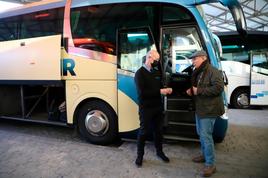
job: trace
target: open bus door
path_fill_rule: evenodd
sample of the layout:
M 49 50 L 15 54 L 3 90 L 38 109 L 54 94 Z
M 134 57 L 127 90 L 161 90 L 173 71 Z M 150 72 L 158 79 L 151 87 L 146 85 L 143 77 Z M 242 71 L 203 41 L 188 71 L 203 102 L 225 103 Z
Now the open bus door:
M 251 58 L 251 74 L 250 97 L 250 104 L 253 105 L 268 105 L 268 51 L 266 50 L 267 51 L 257 52 L 252 52 L 252 50 L 250 54 Z
M 139 128 L 138 111 L 138 97 L 136 91 L 136 87 L 134 79 L 135 73 L 143 64 L 145 59 L 147 52 L 152 49 L 156 49 L 155 44 L 152 33 L 149 27 L 142 28 L 138 28 L 124 29 L 118 30 L 118 49 L 117 53 L 118 59 L 118 69 L 117 73 L 118 81 L 118 112 L 120 128 L 121 128 L 120 132 L 125 132 L 130 130 L 134 130 Z M 127 119 L 120 119 L 122 118 L 129 118 Z

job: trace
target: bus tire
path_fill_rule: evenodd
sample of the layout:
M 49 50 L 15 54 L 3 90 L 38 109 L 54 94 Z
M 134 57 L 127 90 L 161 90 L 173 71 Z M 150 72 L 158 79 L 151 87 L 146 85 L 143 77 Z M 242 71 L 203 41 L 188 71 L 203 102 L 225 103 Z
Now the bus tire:
M 116 115 L 113 110 L 110 106 L 103 102 L 98 100 L 93 100 L 95 101 L 90 101 L 84 104 L 79 111 L 78 115 L 78 129 L 80 134 L 88 141 L 94 144 L 102 145 L 106 145 L 112 143 L 116 138 L 118 134 L 118 124 Z
M 249 89 L 245 88 L 238 88 L 240 89 L 236 89 L 232 95 L 231 102 L 232 106 L 235 108 L 240 109 L 244 109 L 249 108 L 250 104 L 249 106 L 249 101 L 250 97 L 249 99 L 250 94 L 249 93 Z

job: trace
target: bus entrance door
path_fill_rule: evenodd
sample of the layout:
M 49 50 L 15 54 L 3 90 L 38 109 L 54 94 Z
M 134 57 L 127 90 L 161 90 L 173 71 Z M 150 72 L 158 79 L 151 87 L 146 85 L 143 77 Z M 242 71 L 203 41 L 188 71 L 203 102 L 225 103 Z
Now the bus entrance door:
M 165 84 L 173 89 L 173 91 L 171 95 L 166 96 L 164 101 L 165 105 L 165 129 L 164 138 L 174 140 L 197 140 L 198 137 L 196 132 L 195 121 L 195 110 L 193 101 L 191 97 L 186 94 L 186 90 L 191 87 L 190 79 L 192 70 L 190 56 L 196 51 L 202 49 L 199 36 L 195 27 L 191 26 L 186 27 L 184 26 L 178 26 L 174 27 L 168 27 L 162 28 L 162 50 L 163 68 L 165 76 Z
M 155 48 L 155 44 L 153 39 L 152 34 L 149 28 L 139 28 L 135 29 L 127 29 L 119 30 L 118 35 L 118 70 L 117 76 L 118 80 L 118 108 L 119 128 L 119 132 L 123 132 L 131 130 L 135 130 L 139 128 L 138 103 L 138 98 L 134 79 L 135 73 L 144 63 L 145 57 L 148 51 Z M 122 119 L 127 118 L 129 119 Z
M 267 51 L 257 52 L 251 52 L 251 77 L 250 104 L 253 105 L 268 105 L 268 51 L 266 50 Z

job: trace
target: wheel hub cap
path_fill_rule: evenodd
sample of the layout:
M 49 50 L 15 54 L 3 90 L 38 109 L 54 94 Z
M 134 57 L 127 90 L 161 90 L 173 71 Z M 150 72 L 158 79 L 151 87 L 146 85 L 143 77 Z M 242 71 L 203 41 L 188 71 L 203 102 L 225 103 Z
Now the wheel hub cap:
M 97 136 L 101 136 L 105 134 L 108 131 L 109 125 L 108 119 L 106 115 L 102 112 L 98 110 L 92 110 L 86 115 L 85 124 L 86 127 L 88 131 L 89 132 L 93 135 Z
M 249 99 L 247 95 L 248 94 L 242 94 L 238 97 L 237 101 L 240 106 L 248 106 L 249 104 Z

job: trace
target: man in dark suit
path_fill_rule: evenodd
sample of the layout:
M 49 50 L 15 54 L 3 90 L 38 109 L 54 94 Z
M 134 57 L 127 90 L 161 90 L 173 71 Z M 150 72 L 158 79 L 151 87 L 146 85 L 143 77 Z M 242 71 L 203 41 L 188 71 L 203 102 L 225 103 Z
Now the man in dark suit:
M 143 159 L 145 142 L 149 129 L 151 123 L 153 127 L 154 140 L 157 156 L 165 162 L 169 162 L 169 158 L 163 153 L 162 146 L 162 137 L 163 115 L 163 107 L 161 95 L 165 95 L 173 93 L 171 88 L 163 88 L 160 78 L 155 75 L 153 68 L 158 67 L 159 60 L 159 56 L 158 51 L 152 50 L 147 53 L 145 62 L 141 68 L 136 72 L 135 77 L 135 81 L 138 94 L 139 104 L 140 128 L 138 135 L 137 148 L 137 158 L 135 164 L 141 168 Z

